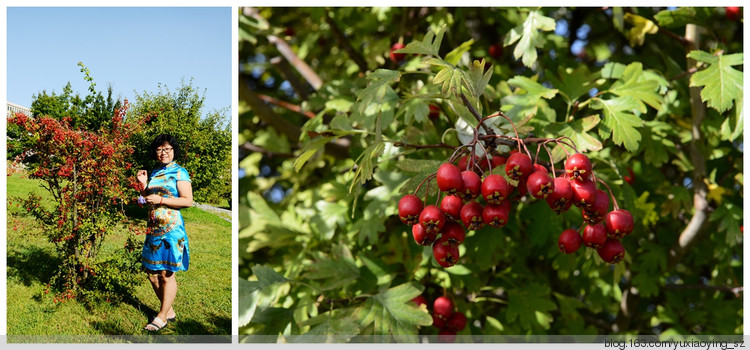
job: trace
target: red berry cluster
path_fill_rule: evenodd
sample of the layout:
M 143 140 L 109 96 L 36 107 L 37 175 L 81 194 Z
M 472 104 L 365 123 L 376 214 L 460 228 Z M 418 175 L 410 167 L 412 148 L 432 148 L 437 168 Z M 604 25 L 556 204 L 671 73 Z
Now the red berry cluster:
M 620 209 L 608 185 L 595 177 L 589 157 L 581 153 L 568 154 L 563 172 L 555 178 L 555 169 L 552 163 L 552 176 L 546 167 L 532 160 L 523 140 L 517 137 L 512 139 L 518 143 L 518 151 L 511 152 L 508 158 L 496 155 L 491 158 L 487 155 L 481 158 L 472 155 L 460 158 L 458 167 L 451 163 L 457 154 L 458 149 L 448 162 L 441 164 L 436 173 L 427 177 L 422 183 L 434 177 L 441 192 L 446 194 L 438 204 L 425 206 L 420 198 L 413 194 L 403 196 L 399 201 L 398 210 L 401 221 L 412 226 L 412 234 L 417 244 L 424 246 L 432 245 L 434 257 L 441 266 L 450 267 L 457 263 L 460 256 L 458 247 L 464 240 L 467 230 L 477 230 L 485 225 L 502 228 L 508 221 L 512 205 L 512 195 L 516 190 L 521 197 L 526 195 L 545 200 L 551 209 L 558 214 L 565 212 L 574 204 L 582 210 L 584 224 L 583 237 L 574 229 L 564 230 L 558 241 L 559 249 L 567 254 L 577 251 L 584 242 L 586 246 L 596 249 L 602 259 L 609 263 L 618 263 L 625 255 L 624 249 L 619 239 L 633 231 L 633 217 L 627 210 Z M 563 138 L 555 139 L 533 139 L 546 149 L 546 143 L 555 142 L 577 149 Z M 504 165 L 504 175 L 490 173 L 484 177 L 483 170 L 499 167 Z M 601 183 L 608 189 L 609 193 L 597 188 L 597 181 Z M 476 133 L 471 152 L 480 141 Z M 614 205 L 614 210 L 609 212 L 610 196 Z M 484 135 L 488 137 L 509 137 L 501 135 Z M 524 154 L 521 146 L 527 149 Z M 485 204 L 479 202 L 480 196 Z
M 456 334 L 466 327 L 467 319 L 464 313 L 456 311 L 452 300 L 445 296 L 439 296 L 433 303 L 432 314 L 433 322 L 433 326 L 439 329 L 438 338 L 438 342 L 454 342 Z M 419 306 L 423 304 L 427 306 L 427 301 L 425 297 L 421 295 L 411 300 Z
M 554 205 L 548 201 L 553 209 L 559 213 L 566 210 L 570 207 L 569 200 L 583 211 L 583 220 L 587 225 L 582 227 L 582 236 L 576 229 L 568 229 L 562 232 L 558 240 L 558 245 L 561 252 L 569 254 L 578 250 L 582 244 L 597 250 L 598 255 L 607 263 L 616 263 L 624 258 L 625 251 L 620 239 L 633 231 L 633 219 L 630 211 L 620 209 L 613 195 L 614 211 L 609 211 L 610 198 L 606 192 L 596 188 L 595 180 L 590 161 L 586 155 L 576 153 L 569 157 L 565 164 L 565 178 L 555 178 L 555 184 L 560 184 L 559 195 L 561 199 L 568 198 L 565 204 L 561 203 Z

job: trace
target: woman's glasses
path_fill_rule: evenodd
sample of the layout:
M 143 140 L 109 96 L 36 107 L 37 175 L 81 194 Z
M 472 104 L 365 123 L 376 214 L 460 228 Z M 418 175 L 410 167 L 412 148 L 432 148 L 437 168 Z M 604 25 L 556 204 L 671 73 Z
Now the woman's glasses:
M 172 148 L 157 148 L 156 151 L 157 154 L 165 153 L 170 152 L 174 149 Z

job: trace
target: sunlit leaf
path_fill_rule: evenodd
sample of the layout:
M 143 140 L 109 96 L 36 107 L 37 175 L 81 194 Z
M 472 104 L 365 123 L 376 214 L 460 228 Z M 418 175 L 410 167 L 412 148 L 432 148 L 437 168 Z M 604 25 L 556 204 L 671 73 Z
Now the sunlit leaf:
M 636 128 L 640 127 L 644 124 L 640 118 L 634 115 L 632 111 L 640 109 L 639 102 L 634 98 L 630 96 L 622 96 L 614 99 L 604 100 L 597 98 L 592 101 L 592 108 L 602 110 L 604 117 L 603 127 L 600 126 L 599 132 L 601 137 L 608 138 L 611 134 L 614 142 L 618 145 L 624 145 L 627 150 L 633 152 L 637 151 L 641 137 L 640 133 Z
M 625 13 L 624 20 L 633 25 L 633 26 L 628 33 L 628 38 L 630 42 L 630 46 L 633 47 L 640 46 L 644 44 L 646 34 L 653 34 L 657 33 L 659 29 L 657 25 L 653 22 L 641 16 L 630 13 Z
M 394 335 L 396 341 L 417 342 L 417 326 L 428 326 L 432 324 L 432 317 L 410 301 L 421 294 L 423 287 L 415 283 L 411 282 L 387 289 L 369 298 L 355 311 L 354 316 L 360 323 L 362 329 L 374 324 L 374 335 Z
M 555 30 L 556 24 L 555 20 L 545 16 L 539 11 L 531 11 L 523 23 L 510 31 L 506 36 L 503 45 L 508 46 L 518 41 L 513 53 L 515 59 L 521 59 L 523 63 L 526 67 L 531 67 L 537 60 L 537 49 L 544 47 L 545 39 L 541 32 Z
M 743 54 L 741 53 L 726 55 L 712 55 L 703 51 L 695 50 L 689 53 L 688 57 L 707 64 L 707 67 L 693 74 L 690 80 L 690 86 L 704 87 L 701 91 L 701 98 L 709 107 L 713 108 L 722 113 L 732 108 L 734 102 L 742 99 L 743 83 L 743 73 L 731 67 L 743 64 Z

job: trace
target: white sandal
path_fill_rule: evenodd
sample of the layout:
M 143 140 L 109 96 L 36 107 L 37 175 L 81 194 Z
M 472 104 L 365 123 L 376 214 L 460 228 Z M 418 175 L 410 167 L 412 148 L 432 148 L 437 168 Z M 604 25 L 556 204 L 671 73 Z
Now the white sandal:
M 151 322 L 144 327 L 144 331 L 145 330 L 149 332 L 157 332 L 167 326 L 168 322 L 162 320 L 158 317 L 155 317 Z M 148 327 L 150 326 L 154 326 L 152 328 Z

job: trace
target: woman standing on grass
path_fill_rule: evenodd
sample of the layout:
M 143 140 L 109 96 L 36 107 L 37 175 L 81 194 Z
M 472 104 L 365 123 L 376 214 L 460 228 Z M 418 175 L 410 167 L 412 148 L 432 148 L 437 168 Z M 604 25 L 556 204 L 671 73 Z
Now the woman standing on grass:
M 180 154 L 179 145 L 171 135 L 164 134 L 156 137 L 150 146 L 149 153 L 160 163 L 160 167 L 151 172 L 150 181 L 145 170 L 138 170 L 137 179 L 142 185 L 144 189 L 141 194 L 149 205 L 148 233 L 146 237 L 142 253 L 142 263 L 154 290 L 161 303 L 160 309 L 152 321 L 143 328 L 148 331 L 159 331 L 177 317 L 172 306 L 177 290 L 175 272 L 189 270 L 189 250 L 188 239 L 180 209 L 192 206 L 193 202 L 191 182 L 187 171 L 174 161 Z

